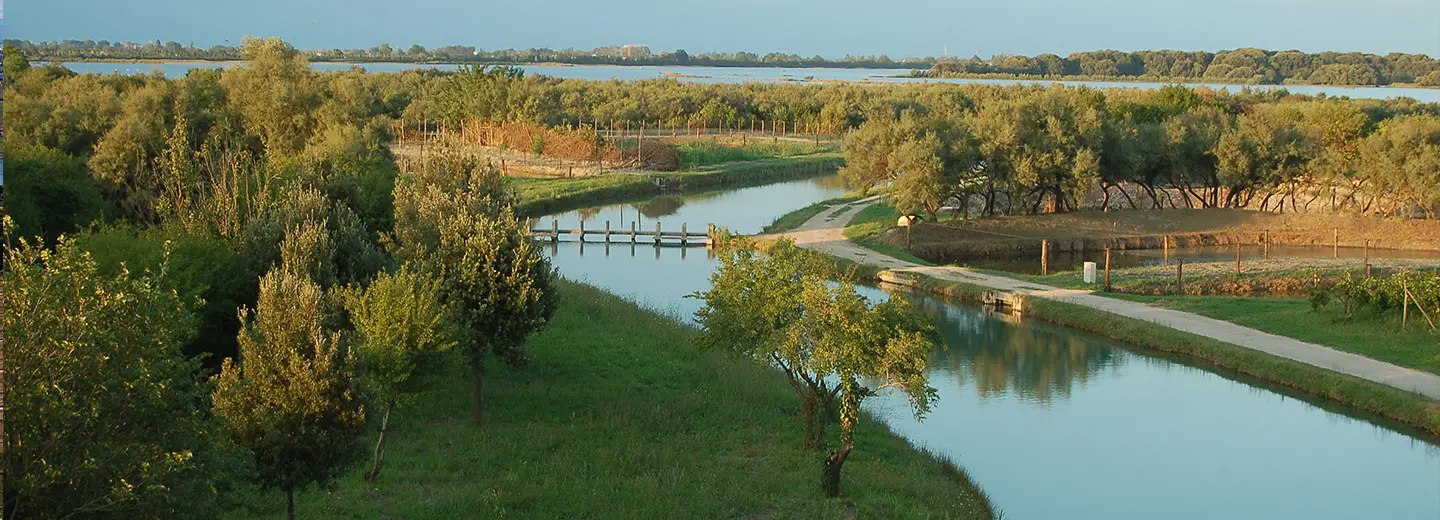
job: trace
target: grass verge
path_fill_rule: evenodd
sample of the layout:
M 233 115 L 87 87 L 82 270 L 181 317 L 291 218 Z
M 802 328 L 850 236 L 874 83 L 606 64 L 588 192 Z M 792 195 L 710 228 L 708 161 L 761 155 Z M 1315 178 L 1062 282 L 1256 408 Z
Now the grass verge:
M 607 175 L 569 179 L 561 178 L 516 178 L 511 181 L 521 200 L 516 212 L 523 216 L 535 216 L 572 209 L 609 200 L 654 195 L 666 190 L 687 190 L 732 185 L 742 185 L 834 173 L 843 162 L 843 157 L 838 151 L 818 154 L 729 163 L 708 169 L 680 172 L 635 174 L 617 173 Z
M 745 144 L 704 140 L 682 141 L 676 145 L 681 155 L 682 168 L 691 169 L 707 166 L 742 161 L 749 161 L 777 157 L 789 157 L 812 154 L 834 149 L 834 146 L 813 144 L 809 142 L 777 141 L 772 142 L 760 140 Z
M 930 262 L 915 256 L 903 248 L 886 243 L 880 239 L 880 235 L 893 228 L 902 214 L 893 206 L 880 202 L 867 207 L 856 214 L 844 231 L 844 236 L 858 245 L 892 257 L 921 265 L 936 265 Z
M 802 451 L 796 397 L 777 372 L 748 361 L 699 350 L 688 341 L 695 330 L 591 286 L 561 282 L 562 305 L 547 331 L 530 340 L 531 365 L 521 370 L 492 365 L 486 382 L 487 418 L 483 427 L 469 425 L 469 384 L 458 369 L 448 375 L 443 389 L 393 417 L 385 469 L 376 485 L 364 482 L 361 468 L 340 479 L 334 491 L 309 490 L 297 495 L 297 510 L 306 518 L 762 518 L 840 518 L 848 516 L 918 518 L 992 518 L 990 503 L 959 468 L 915 448 L 873 419 L 862 422 L 855 451 L 845 468 L 844 498 L 828 500 L 818 486 L 822 454 Z M 285 511 L 283 493 L 258 494 L 249 507 L 230 512 L 229 517 L 277 516 Z

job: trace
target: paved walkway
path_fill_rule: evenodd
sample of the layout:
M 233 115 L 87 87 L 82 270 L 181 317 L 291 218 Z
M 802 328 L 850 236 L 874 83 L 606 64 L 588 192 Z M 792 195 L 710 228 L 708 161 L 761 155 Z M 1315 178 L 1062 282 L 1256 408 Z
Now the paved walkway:
M 947 266 L 922 266 L 864 248 L 847 240 L 842 232 L 854 215 L 877 200 L 873 197 L 844 205 L 843 211 L 835 206 L 820 213 L 795 230 L 782 234 L 794 239 L 798 245 L 822 251 L 832 255 L 893 270 L 918 273 L 941 279 L 963 282 L 1009 292 L 1080 305 L 1149 322 L 1338 372 L 1420 394 L 1440 401 L 1440 375 L 1407 368 L 1326 347 L 1268 333 L 1191 313 L 1155 307 L 1140 303 L 1094 295 L 1091 291 L 1062 289 L 1006 277 L 977 272 L 966 268 Z

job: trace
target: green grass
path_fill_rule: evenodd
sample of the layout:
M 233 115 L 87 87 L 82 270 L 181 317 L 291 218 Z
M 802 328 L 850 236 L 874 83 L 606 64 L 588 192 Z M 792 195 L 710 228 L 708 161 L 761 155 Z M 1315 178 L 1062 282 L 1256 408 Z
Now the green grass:
M 298 515 L 309 518 L 841 518 L 853 513 L 861 517 L 930 518 L 991 518 L 988 501 L 957 467 L 918 450 L 870 418 L 861 424 L 856 450 L 844 468 L 844 498 L 828 499 L 818 487 L 822 455 L 802 451 L 796 398 L 779 373 L 751 362 L 700 350 L 688 341 L 695 330 L 593 287 L 562 281 L 562 305 L 548 329 L 530 340 L 531 364 L 520 371 L 493 364 L 486 375 L 487 419 L 481 428 L 469 425 L 469 383 L 458 370 L 449 375 L 444 389 L 394 417 L 386 467 L 377 484 L 363 482 L 360 468 L 341 478 L 332 492 L 309 490 L 297 495 Z M 281 516 L 285 508 L 282 492 L 258 494 L 250 507 L 230 512 L 229 517 Z
M 1250 259 L 1243 262 L 1240 276 L 1235 274 L 1233 263 L 1228 261 L 1187 263 L 1184 268 L 1184 288 L 1187 295 L 1270 295 L 1285 296 L 1306 295 L 1316 282 L 1330 284 L 1351 276 L 1363 276 L 1365 271 L 1352 260 L 1286 258 L 1261 260 Z M 1176 270 L 1173 264 L 1169 266 L 1147 266 L 1111 269 L 1111 285 L 1114 292 L 1144 295 L 1173 295 L 1176 291 Z M 1040 276 L 992 270 L 986 272 L 1064 288 L 1092 289 L 1098 286 L 1083 283 L 1083 273 L 1079 268 Z M 1372 271 L 1377 276 L 1391 274 L 1410 265 L 1399 262 L 1376 267 Z M 1104 272 L 1102 262 L 1098 278 L 1103 280 Z
M 903 248 L 891 245 L 880 240 L 879 235 L 893 228 L 902 214 L 895 207 L 881 202 L 867 207 L 856 214 L 844 231 L 844 236 L 858 245 L 892 257 L 921 265 L 935 265 L 930 262 L 917 257 L 911 254 Z
M 1226 370 L 1356 409 L 1440 436 L 1440 403 L 1417 394 L 1196 335 L 1078 305 L 1030 297 L 1025 303 L 1026 315 L 1090 332 L 1129 344 Z M 977 285 L 941 280 L 918 274 L 918 289 L 971 302 L 977 302 L 986 289 Z M 1380 343 L 1390 335 L 1370 335 L 1370 342 Z M 1134 296 L 1135 299 L 1155 299 L 1155 297 Z M 1358 333 L 1354 337 L 1357 342 L 1365 336 Z M 1197 299 L 1214 297 L 1191 297 Z
M 829 150 L 833 150 L 834 146 L 818 145 L 807 142 L 781 141 L 770 142 L 760 141 L 740 146 L 735 146 L 709 141 L 683 141 L 677 145 L 682 157 L 682 169 L 691 169 L 719 164 L 779 157 L 790 157 L 817 153 Z
M 665 190 L 683 190 L 711 188 L 726 185 L 741 185 L 832 173 L 843 163 L 843 157 L 838 151 L 801 156 L 765 159 L 725 164 L 715 168 L 697 171 L 634 174 L 630 173 L 615 173 L 599 176 L 579 178 L 515 178 L 511 181 L 521 199 L 517 212 L 524 216 L 533 216 L 572 209 L 610 200 L 639 197 L 657 194 Z M 657 180 L 666 187 L 657 185 Z
M 1376 315 L 1367 310 L 1345 318 L 1336 304 L 1313 312 L 1309 300 L 1215 296 L 1172 297 L 1149 297 L 1152 305 L 1195 313 L 1299 340 L 1323 345 L 1411 368 L 1440 374 L 1440 333 L 1434 333 L 1417 311 L 1413 314 L 1407 330 L 1402 330 L 1400 316 Z

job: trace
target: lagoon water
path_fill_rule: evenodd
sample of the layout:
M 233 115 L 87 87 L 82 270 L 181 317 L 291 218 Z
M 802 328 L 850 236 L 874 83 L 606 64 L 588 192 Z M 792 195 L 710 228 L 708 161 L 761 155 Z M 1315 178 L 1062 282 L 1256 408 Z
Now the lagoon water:
M 1152 89 L 1162 87 L 1165 83 L 1082 81 L 975 79 L 939 79 L 896 77 L 909 71 L 901 69 L 788 68 L 751 67 L 616 66 L 597 65 L 520 65 L 529 73 L 569 79 L 606 80 L 636 80 L 674 77 L 679 80 L 708 83 L 779 82 L 823 82 L 834 81 L 888 83 L 939 83 L 1007 85 L 1026 84 L 1060 84 L 1104 89 L 1117 88 Z M 1236 92 L 1242 89 L 1267 90 L 1285 89 L 1298 94 L 1337 96 L 1368 99 L 1407 97 L 1424 102 L 1440 102 L 1440 89 L 1426 88 L 1319 86 L 1311 85 L 1250 85 L 1194 84 Z M 170 77 L 180 77 L 192 69 L 242 66 L 243 62 L 235 61 L 221 62 L 183 61 L 179 62 L 62 62 L 65 66 L 77 72 L 140 74 L 158 71 Z M 356 66 L 374 72 L 393 72 L 414 69 L 433 68 L 443 70 L 455 70 L 458 66 L 441 64 L 373 63 L 358 64 L 323 62 L 311 64 L 314 69 L 324 71 L 346 70 Z
M 888 394 L 867 401 L 866 408 L 910 441 L 949 457 L 964 467 L 1008 518 L 1100 518 L 1440 519 L 1440 448 L 1428 437 L 1354 415 L 1327 410 L 1309 400 L 1268 389 L 1255 382 L 1155 356 L 1108 339 L 1033 320 L 1019 320 L 921 295 L 908 295 L 919 311 L 934 316 L 947 345 L 932 354 L 931 382 L 941 400 L 923 421 L 914 420 L 903 399 Z M 593 236 L 587 244 L 563 243 L 547 249 L 564 276 L 588 282 L 688 321 L 700 303 L 683 296 L 706 287 L 715 262 L 704 250 L 611 243 Z M 749 234 L 791 210 L 840 195 L 844 190 L 833 177 L 787 182 L 706 194 L 662 197 L 557 214 L 560 228 L 573 228 L 584 217 L 587 229 L 603 229 L 607 219 L 614 229 L 629 229 L 631 220 L 652 229 L 657 219 L 668 232 L 684 221 L 693 231 L 713 222 Z M 862 289 L 876 299 L 890 297 L 878 288 Z

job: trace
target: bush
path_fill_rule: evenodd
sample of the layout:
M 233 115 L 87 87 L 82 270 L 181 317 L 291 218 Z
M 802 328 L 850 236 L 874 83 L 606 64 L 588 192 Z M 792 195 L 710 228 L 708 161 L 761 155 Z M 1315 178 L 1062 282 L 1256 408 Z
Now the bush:
M 100 188 L 91 177 L 82 159 L 71 156 L 61 151 L 41 146 L 28 145 L 14 147 L 8 151 L 6 170 L 10 177 L 4 185 L 9 196 L 6 213 L 13 218 L 16 229 L 12 232 L 18 236 L 43 238 L 46 244 L 53 244 L 60 235 L 74 233 L 103 215 L 105 205 Z

